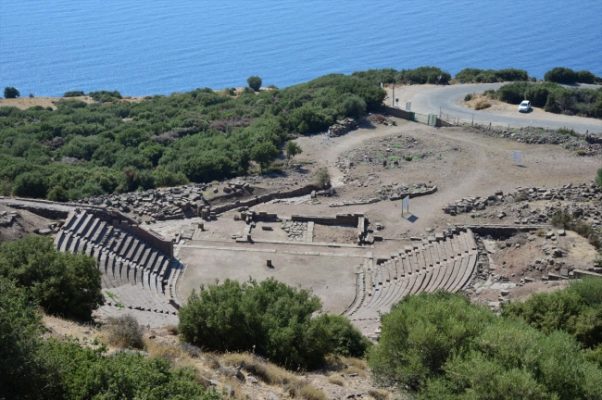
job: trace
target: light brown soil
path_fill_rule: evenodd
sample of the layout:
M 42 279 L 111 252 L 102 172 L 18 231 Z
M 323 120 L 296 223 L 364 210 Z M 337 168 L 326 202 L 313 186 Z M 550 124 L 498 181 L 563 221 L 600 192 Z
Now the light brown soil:
M 286 239 L 276 223 L 274 232 L 262 231 L 260 225 L 255 229 L 258 241 L 271 243 L 235 244 L 231 234 L 241 234 L 244 224 L 233 220 L 234 211 L 206 224 L 206 232 L 196 231 L 192 240 L 177 248 L 180 258 L 188 266 L 178 284 L 179 297 L 184 300 L 193 288 L 229 278 L 245 280 L 250 277 L 264 279 L 271 276 L 290 284 L 311 290 L 321 298 L 327 311 L 341 312 L 353 301 L 355 286 L 355 271 L 364 260 L 387 256 L 407 244 L 410 237 L 444 229 L 451 224 L 475 223 L 469 214 L 450 216 L 442 212 L 444 206 L 463 197 L 489 195 L 498 190 L 511 191 L 520 186 L 559 186 L 569 183 L 591 182 L 593 171 L 602 165 L 601 158 L 581 157 L 558 146 L 550 145 L 529 145 L 493 137 L 488 137 L 459 128 L 438 129 L 396 119 L 397 126 L 379 126 L 369 129 L 360 129 L 343 136 L 334 138 L 318 135 L 296 139 L 303 151 L 292 163 L 302 163 L 307 172 L 277 178 L 277 185 L 310 183 L 314 171 L 323 166 L 328 169 L 337 194 L 334 198 L 320 197 L 311 201 L 307 198 L 282 202 L 273 202 L 257 205 L 252 209 L 288 216 L 293 214 L 327 216 L 343 213 L 364 213 L 372 223 L 382 223 L 386 228 L 378 233 L 386 240 L 361 248 L 323 248 L 297 243 L 273 243 Z M 330 203 L 375 197 L 382 185 L 428 183 L 439 187 L 434 194 L 411 199 L 410 211 L 417 219 L 413 223 L 401 217 L 400 201 L 383 200 L 372 204 L 331 208 Z M 350 168 L 344 168 L 346 157 L 386 158 L 386 146 L 397 146 L 401 149 L 426 156 L 400 161 L 397 165 L 365 162 L 354 163 Z M 353 247 L 353 235 L 315 225 L 314 240 Z M 513 166 L 512 150 L 522 150 L 525 167 Z M 581 259 L 583 264 L 590 262 L 591 255 L 570 255 L 566 258 L 571 262 Z M 256 185 L 273 188 L 269 179 L 255 177 Z M 188 229 L 192 226 L 185 221 L 173 221 L 170 225 Z M 534 255 L 523 248 L 524 255 L 515 254 L 525 261 Z M 267 259 L 274 261 L 275 269 L 266 268 Z M 494 219 L 482 219 L 482 223 L 500 223 Z

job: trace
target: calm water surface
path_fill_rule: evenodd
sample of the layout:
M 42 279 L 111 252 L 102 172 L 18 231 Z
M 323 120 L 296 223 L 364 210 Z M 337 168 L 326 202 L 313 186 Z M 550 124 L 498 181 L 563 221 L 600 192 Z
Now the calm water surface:
M 561 65 L 590 70 L 602 76 L 602 0 L 582 0 L 575 2 L 552 0 L 506 1 L 480 0 L 416 0 L 375 1 L 359 0 L 264 0 L 92 1 L 55 0 L 51 1 L 0 0 L 0 86 L 14 85 L 24 94 L 59 95 L 68 90 L 116 89 L 127 95 L 141 95 L 188 90 L 198 87 L 220 88 L 245 85 L 247 76 L 257 74 L 263 77 L 264 83 L 284 86 L 304 81 L 331 72 L 348 72 L 380 67 L 408 68 L 424 65 L 437 65 L 453 73 L 466 66 L 487 68 L 520 67 L 539 77 L 551 67 Z

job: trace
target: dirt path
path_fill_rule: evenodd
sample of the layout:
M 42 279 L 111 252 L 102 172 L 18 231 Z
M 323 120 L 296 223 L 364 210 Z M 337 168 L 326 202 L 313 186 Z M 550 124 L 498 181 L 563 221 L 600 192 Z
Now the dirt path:
M 336 212 L 364 212 L 385 223 L 392 237 L 397 237 L 401 234 L 423 234 L 427 228 L 439 229 L 449 223 L 458 223 L 458 218 L 454 219 L 442 212 L 442 207 L 463 197 L 491 195 L 498 190 L 511 191 L 520 186 L 558 186 L 569 183 L 591 182 L 596 169 L 602 166 L 601 158 L 581 157 L 558 146 L 550 145 L 529 145 L 498 138 L 488 137 L 456 128 L 437 129 L 413 123 L 398 121 L 399 125 L 390 127 L 379 126 L 374 129 L 361 129 L 339 138 L 327 138 L 323 135 L 301 138 L 297 140 L 304 151 L 303 156 L 305 160 L 315 160 L 316 164 L 327 165 L 335 186 L 345 200 L 365 196 L 367 190 L 375 195 L 378 185 L 393 183 L 408 183 L 431 182 L 439 187 L 435 194 L 411 200 L 411 212 L 418 218 L 413 224 L 399 217 L 400 211 L 398 202 L 384 201 L 371 205 L 342 207 Z M 398 169 L 389 169 L 373 166 L 358 170 L 357 174 L 376 174 L 379 180 L 370 188 L 357 188 L 343 183 L 344 174 L 336 165 L 336 161 L 349 150 L 365 147 L 368 141 L 401 134 L 414 137 L 435 153 L 445 148 L 453 148 L 453 151 L 442 152 L 436 156 L 411 162 Z M 521 167 L 513 165 L 512 153 L 515 149 L 523 152 L 525 165 Z M 298 211 L 315 212 L 317 207 L 300 205 Z M 320 212 L 333 212 L 320 206 Z
M 344 185 L 342 171 L 335 165 L 341 155 L 360 146 L 365 141 L 393 135 L 399 133 L 400 128 L 409 125 L 415 125 L 407 121 L 396 120 L 398 126 L 380 126 L 373 129 L 358 129 L 340 137 L 330 138 L 324 134 L 299 138 L 295 141 L 302 147 L 303 153 L 297 159 L 301 161 L 307 161 L 311 162 L 315 161 L 319 165 L 327 166 L 331 179 L 332 186 L 336 188 Z

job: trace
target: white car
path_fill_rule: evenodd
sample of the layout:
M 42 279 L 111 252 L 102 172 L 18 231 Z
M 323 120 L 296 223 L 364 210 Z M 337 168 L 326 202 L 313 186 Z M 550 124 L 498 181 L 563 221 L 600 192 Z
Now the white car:
M 519 104 L 518 109 L 518 111 L 527 113 L 531 111 L 532 111 L 532 107 L 530 101 L 526 100 L 524 100 Z

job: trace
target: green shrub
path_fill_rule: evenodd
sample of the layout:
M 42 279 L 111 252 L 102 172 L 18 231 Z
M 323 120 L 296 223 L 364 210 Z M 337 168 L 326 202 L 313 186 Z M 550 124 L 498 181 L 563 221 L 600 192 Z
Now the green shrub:
M 324 314 L 312 320 L 312 325 L 321 331 L 325 332 L 325 337 L 330 341 L 329 348 L 332 353 L 344 356 L 359 357 L 363 357 L 370 344 L 367 338 L 362 335 L 351 323 L 348 319 L 342 316 Z
M 38 360 L 37 350 L 39 343 L 39 336 L 42 332 L 41 320 L 34 307 L 24 290 L 16 287 L 12 281 L 0 276 L 0 397 L 8 399 L 36 399 L 36 389 L 44 386 L 44 371 Z
M 4 90 L 4 97 L 7 99 L 12 99 L 17 98 L 20 96 L 20 92 L 14 87 L 5 87 Z
M 58 388 L 64 399 L 122 399 L 177 400 L 184 399 L 215 400 L 220 399 L 218 395 L 205 389 L 197 383 L 193 369 L 173 369 L 167 361 L 159 358 L 151 359 L 139 354 L 122 352 L 109 356 L 100 351 L 83 348 L 78 343 L 50 340 L 44 343 L 41 350 L 45 363 L 55 371 L 56 379 L 51 385 Z
M 516 82 L 510 84 L 504 85 L 497 90 L 496 95 L 497 98 L 502 101 L 513 104 L 518 104 L 525 99 L 525 94 L 528 87 L 528 83 L 524 82 Z
M 493 320 L 493 315 L 486 309 L 470 305 L 469 301 L 462 296 L 440 292 L 433 294 L 423 294 L 407 298 L 398 304 L 387 314 L 382 317 L 381 337 L 378 344 L 373 347 L 369 355 L 369 365 L 380 382 L 406 385 L 414 389 L 422 387 L 428 379 L 444 374 L 443 367 L 449 358 L 469 345 L 487 323 Z
M 472 100 L 473 96 L 473 94 L 470 94 L 470 93 L 466 95 L 465 94 L 464 101 L 468 102 L 468 101 Z
M 107 102 L 111 102 L 117 100 L 122 99 L 122 97 L 119 91 L 112 91 L 100 90 L 102 91 L 98 91 L 90 92 L 88 95 L 93 99 L 98 102 L 102 103 Z
M 17 196 L 39 198 L 45 198 L 48 191 L 48 182 L 46 177 L 39 172 L 28 172 L 20 175 L 15 179 L 13 190 L 13 194 Z
M 100 273 L 93 258 L 87 256 L 64 253 L 59 253 L 54 247 L 52 240 L 46 237 L 29 236 L 18 241 L 4 243 L 0 245 L 0 275 L 13 280 L 21 287 L 26 288 L 28 295 L 49 313 L 82 320 L 90 320 L 92 311 L 98 307 L 103 301 L 100 289 Z
M 252 76 L 247 79 L 248 87 L 252 89 L 252 90 L 256 92 L 260 90 L 262 83 L 262 79 L 258 76 Z
M 222 351 L 252 351 L 288 368 L 314 368 L 323 365 L 325 355 L 332 352 L 353 353 L 361 350 L 361 338 L 356 337 L 357 332 L 336 318 L 324 317 L 312 320 L 311 315 L 321 308 L 319 299 L 303 290 L 296 290 L 274 280 L 270 279 L 259 283 L 252 281 L 242 284 L 227 279 L 222 285 L 210 285 L 199 293 L 193 293 L 179 312 L 179 332 L 187 342 L 209 350 Z
M 333 74 L 284 89 L 242 94 L 238 97 L 203 89 L 163 96 L 149 96 L 139 102 L 121 102 L 119 92 L 99 91 L 89 94 L 98 102 L 90 104 L 66 98 L 58 102 L 56 111 L 37 107 L 21 110 L 11 107 L 0 107 L 0 179 L 4 190 L 11 188 L 16 195 L 43 197 L 59 200 L 73 200 L 88 196 L 190 182 L 204 182 L 247 174 L 251 159 L 266 165 L 278 157 L 290 134 L 311 134 L 324 131 L 338 119 L 347 116 L 360 117 L 379 108 L 386 93 L 367 77 L 337 75 Z
M 377 379 L 401 387 L 408 387 L 416 392 L 418 399 L 559 399 L 597 399 L 602 397 L 602 371 L 597 361 L 597 353 L 583 351 L 571 335 L 551 328 L 549 333 L 538 330 L 513 316 L 497 316 L 488 310 L 475 305 L 458 295 L 436 293 L 412 296 L 403 300 L 383 317 L 381 338 L 370 353 L 369 362 Z M 571 289 L 587 304 L 600 304 L 602 296 L 597 283 L 586 282 Z M 551 302 L 541 305 L 543 313 L 553 319 L 559 302 Z
M 76 90 L 72 91 L 68 91 L 64 93 L 63 97 L 76 97 L 85 96 L 85 92 L 80 90 Z
M 352 95 L 344 100 L 342 104 L 342 114 L 347 117 L 355 118 L 359 118 L 365 115 L 367 110 L 367 106 L 365 101 L 360 97 L 356 95 Z
M 487 69 L 487 70 L 475 68 L 464 68 L 455 75 L 456 80 L 461 83 L 488 83 L 493 82 L 516 81 L 527 81 L 529 78 L 527 71 L 518 69 L 510 68 L 498 70 Z
M 562 113 L 572 115 L 576 114 L 585 116 L 598 118 L 602 117 L 602 89 L 582 89 L 566 88 L 556 83 L 548 82 L 540 82 L 536 83 L 528 82 L 517 82 L 503 86 L 495 92 L 495 96 L 500 100 L 513 104 L 517 104 L 523 99 L 529 99 L 535 107 L 544 107 L 545 111 L 556 113 Z
M 578 71 L 576 72 L 577 78 L 577 82 L 582 83 L 592 84 L 596 82 L 596 77 L 592 72 L 585 70 L 581 70 L 583 71 Z
M 573 283 L 568 289 L 550 293 L 535 294 L 524 302 L 514 302 L 506 305 L 503 309 L 504 316 L 518 318 L 547 334 L 560 329 L 570 334 L 585 347 L 593 348 L 602 344 L 602 280 L 596 279 L 589 279 Z
M 544 80 L 547 81 L 564 84 L 570 84 L 568 85 L 574 84 L 578 82 L 578 76 L 576 72 L 569 68 L 563 67 L 556 67 L 546 72 L 544 76 Z
M 598 186 L 602 187 L 602 168 L 601 168 L 597 170 L 596 180 L 595 178 L 595 180 Z
M 411 84 L 448 84 L 452 76 L 447 72 L 437 67 L 429 66 L 424 66 L 413 69 L 400 71 L 398 80 L 400 83 Z

